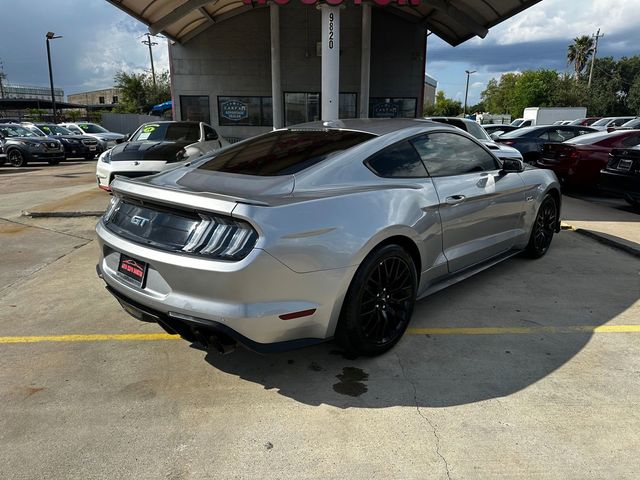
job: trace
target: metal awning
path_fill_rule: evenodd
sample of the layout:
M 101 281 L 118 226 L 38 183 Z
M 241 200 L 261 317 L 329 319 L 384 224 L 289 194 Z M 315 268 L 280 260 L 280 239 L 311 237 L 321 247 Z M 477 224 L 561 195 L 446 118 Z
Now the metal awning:
M 542 0 L 424 0 L 417 6 L 399 5 L 393 2 L 383 8 L 416 23 L 422 23 L 435 34 L 453 46 L 457 45 L 475 36 L 484 38 L 490 28 L 537 3 Z M 151 33 L 161 33 L 174 41 L 182 43 L 187 42 L 215 24 L 255 8 L 263 8 L 257 4 L 247 5 L 241 0 L 106 0 L 110 3 L 119 8 L 148 26 Z

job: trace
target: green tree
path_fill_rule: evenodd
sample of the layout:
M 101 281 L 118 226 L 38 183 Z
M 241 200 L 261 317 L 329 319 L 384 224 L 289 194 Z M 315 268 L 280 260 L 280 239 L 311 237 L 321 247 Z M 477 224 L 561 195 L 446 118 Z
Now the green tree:
M 456 116 L 462 113 L 462 104 L 461 102 L 446 97 L 444 91 L 441 90 L 436 93 L 435 104 L 432 106 L 428 106 L 425 110 L 425 115 L 430 116 Z
M 146 113 L 150 111 L 153 106 L 168 100 L 171 98 L 169 73 L 165 71 L 156 74 L 156 85 L 154 85 L 151 74 L 147 73 L 142 73 L 138 74 L 121 71 L 115 75 L 114 80 L 115 85 L 121 92 L 121 97 L 115 109 L 117 113 Z
M 636 115 L 640 115 L 640 75 L 637 75 L 634 82 L 629 90 L 629 92 L 626 101 L 631 113 Z
M 593 53 L 594 41 L 592 37 L 587 35 L 574 38 L 573 43 L 568 46 L 567 55 L 567 61 L 569 65 L 573 64 L 576 75 L 577 77 L 582 73 Z

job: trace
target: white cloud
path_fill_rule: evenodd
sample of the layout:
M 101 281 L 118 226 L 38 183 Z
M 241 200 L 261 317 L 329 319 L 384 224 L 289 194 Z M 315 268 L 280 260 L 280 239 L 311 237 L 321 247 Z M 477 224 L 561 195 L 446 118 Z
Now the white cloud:
M 637 14 L 640 10 L 640 0 L 544 0 L 491 30 L 486 40 L 502 45 L 540 40 L 550 40 L 564 38 L 570 39 L 577 36 L 595 34 L 598 28 L 603 32 L 615 32 L 637 26 Z

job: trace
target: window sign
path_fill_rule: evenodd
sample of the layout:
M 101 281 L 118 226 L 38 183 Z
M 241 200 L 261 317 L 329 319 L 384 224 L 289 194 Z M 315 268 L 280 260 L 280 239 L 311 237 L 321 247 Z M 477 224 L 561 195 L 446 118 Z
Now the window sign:
M 221 117 L 231 121 L 239 121 L 248 118 L 247 108 L 247 104 L 244 103 L 238 100 L 230 100 L 224 102 L 220 104 L 220 113 Z
M 372 118 L 394 118 L 398 117 L 407 118 L 414 118 L 416 114 L 417 99 L 415 97 L 403 98 L 392 98 L 372 97 L 369 101 L 369 116 Z
M 258 96 L 244 97 L 218 96 L 218 111 L 219 125 L 228 126 L 273 126 L 272 98 Z

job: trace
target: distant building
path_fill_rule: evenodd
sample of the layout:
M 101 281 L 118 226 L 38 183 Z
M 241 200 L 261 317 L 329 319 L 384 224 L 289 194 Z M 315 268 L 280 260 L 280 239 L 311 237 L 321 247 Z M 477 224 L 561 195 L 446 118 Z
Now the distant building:
M 68 102 L 75 104 L 86 105 L 88 110 L 101 109 L 111 109 L 118 103 L 122 93 L 117 88 L 108 88 L 104 89 L 91 91 L 71 94 L 68 95 Z
M 9 84 L 3 84 L 2 89 L 0 89 L 0 97 L 4 99 L 46 100 L 51 101 L 51 91 L 50 87 L 33 86 L 7 83 Z M 64 90 L 59 88 L 54 88 L 54 94 L 56 102 L 64 102 Z
M 426 74 L 425 73 L 424 88 L 424 103 L 423 107 L 434 105 L 436 96 L 437 86 L 438 83 L 436 79 Z

